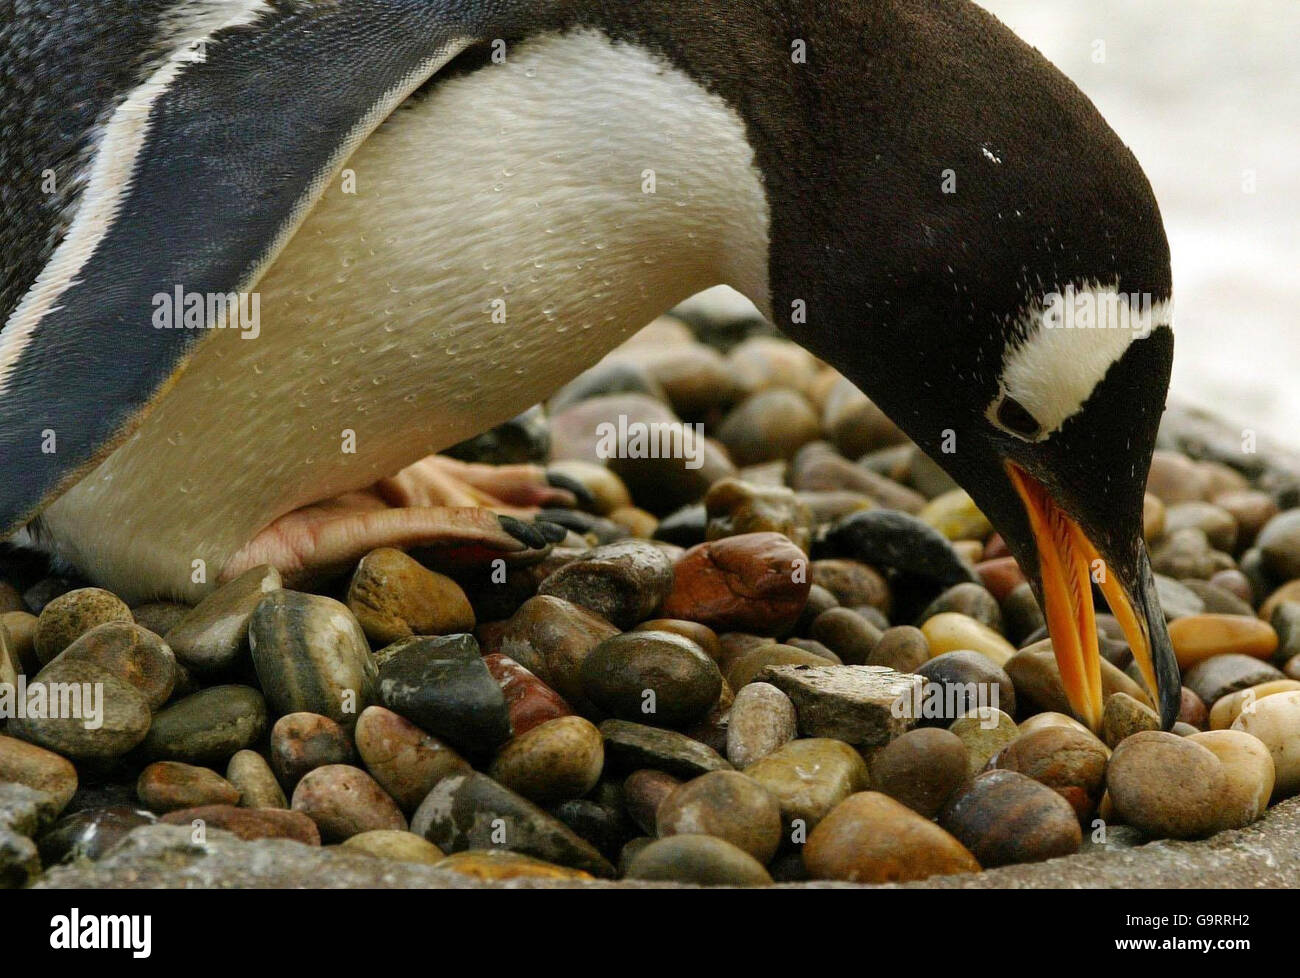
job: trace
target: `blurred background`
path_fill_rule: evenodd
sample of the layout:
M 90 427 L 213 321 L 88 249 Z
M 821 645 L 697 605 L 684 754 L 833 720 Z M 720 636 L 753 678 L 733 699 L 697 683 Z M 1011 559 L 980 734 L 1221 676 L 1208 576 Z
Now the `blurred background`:
M 1171 245 L 1174 272 L 1176 351 L 1172 399 L 1202 407 L 1291 449 L 1300 449 L 1300 0 L 979 0 L 981 4 L 1039 50 L 1086 93 L 1144 166 L 1160 202 Z M 725 296 L 715 291 L 707 301 L 718 303 Z

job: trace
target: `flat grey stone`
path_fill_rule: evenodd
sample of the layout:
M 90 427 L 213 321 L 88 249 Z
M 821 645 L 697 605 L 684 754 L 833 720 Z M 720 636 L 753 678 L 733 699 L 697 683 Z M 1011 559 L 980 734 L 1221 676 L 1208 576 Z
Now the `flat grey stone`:
M 845 665 L 812 666 L 806 665 L 778 665 L 765 667 L 757 678 L 776 687 L 786 694 L 795 707 L 802 736 L 837 739 L 856 746 L 882 746 L 916 726 L 915 717 L 895 715 L 895 703 L 911 704 L 914 688 L 920 680 L 917 676 L 903 674 L 884 666 Z

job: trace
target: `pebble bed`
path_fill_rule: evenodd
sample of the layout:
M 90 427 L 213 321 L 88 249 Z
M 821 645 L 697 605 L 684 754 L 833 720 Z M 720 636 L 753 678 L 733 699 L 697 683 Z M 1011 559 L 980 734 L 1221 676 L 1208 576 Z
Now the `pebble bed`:
M 276 570 L 255 567 L 193 607 L 159 602 L 130 608 L 111 593 L 56 576 L 13 552 L 0 556 L 0 683 L 98 683 L 104 692 L 103 726 L 31 716 L 0 720 L 0 886 L 26 886 L 54 865 L 103 858 L 134 830 L 160 822 L 439 866 L 485 881 L 622 879 L 732 886 L 820 880 L 872 883 L 918 880 L 1076 854 L 1118 852 L 1158 838 L 1196 839 L 1256 822 L 1270 805 L 1300 792 L 1300 481 L 1291 460 L 1242 450 L 1241 440 L 1184 411 L 1168 414 L 1149 482 L 1144 526 L 1184 683 L 1179 724 L 1164 733 L 1114 618 L 1099 616 L 1106 711 L 1097 735 L 1072 718 L 1035 598 L 995 530 L 962 492 L 845 379 L 753 321 L 662 318 L 529 414 L 454 450 L 458 457 L 486 463 L 543 462 L 578 504 L 537 516 L 568 531 L 537 563 L 439 566 L 435 553 L 376 550 L 319 594 L 285 589 Z M 601 425 L 702 425 L 707 438 L 685 457 L 639 458 L 627 442 L 609 459 Z

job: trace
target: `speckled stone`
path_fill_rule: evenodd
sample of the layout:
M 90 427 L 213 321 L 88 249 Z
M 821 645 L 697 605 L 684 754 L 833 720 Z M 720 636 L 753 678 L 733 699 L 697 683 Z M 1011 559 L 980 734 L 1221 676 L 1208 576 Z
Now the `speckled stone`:
M 882 883 L 924 879 L 936 875 L 979 871 L 979 864 L 967 848 L 946 831 L 887 795 L 871 791 L 853 794 L 830 811 L 811 833 L 804 851 L 804 861 L 812 878 L 865 883 Z
M 403 717 L 382 707 L 375 706 L 367 709 L 358 719 L 355 734 L 357 751 L 369 772 L 406 813 L 412 813 L 432 788 L 446 776 L 470 771 L 470 765 L 455 751 L 439 739 L 428 734 Z
M 0 735 L 0 783 L 17 783 L 47 795 L 53 800 L 56 811 L 62 811 L 76 792 L 78 785 L 77 771 L 73 764 L 55 752 L 13 737 Z
M 164 761 L 151 764 L 141 772 L 136 785 L 137 796 L 145 807 L 157 813 L 212 804 L 235 805 L 240 801 L 240 792 L 235 786 L 212 770 L 177 762 Z
M 266 564 L 246 571 L 207 596 L 184 618 L 164 635 L 165 639 L 182 664 L 199 674 L 217 674 L 230 668 L 248 654 L 248 628 L 253 612 L 266 596 L 282 587 L 281 574 Z
M 869 777 L 865 762 L 859 753 L 843 741 L 821 738 L 795 740 L 745 769 L 744 773 L 760 783 L 776 796 L 780 805 L 789 840 L 804 841 L 807 833 L 836 805 L 851 794 L 867 788 Z
M 787 695 L 795 707 L 800 732 L 805 736 L 830 738 L 861 746 L 881 746 L 915 726 L 915 719 L 896 708 L 900 700 L 910 700 L 920 681 L 888 669 L 872 666 L 821 666 L 788 665 L 766 667 L 759 676 L 760 680 L 775 686 Z
M 738 772 L 718 771 L 703 775 L 676 787 L 657 808 L 656 823 L 660 837 L 682 834 L 701 834 L 722 838 L 748 853 L 761 863 L 767 863 L 775 854 L 782 838 L 781 811 L 776 797 L 758 782 Z
M 47 664 L 78 638 L 97 626 L 110 622 L 134 622 L 133 617 L 127 605 L 110 592 L 97 588 L 80 588 L 63 594 L 49 602 L 40 613 L 34 637 L 35 652 L 41 664 Z
M 204 766 L 224 765 L 233 754 L 256 744 L 266 731 L 268 723 L 267 705 L 261 693 L 250 687 L 238 685 L 224 685 L 206 689 L 178 701 L 156 714 L 142 746 L 145 756 L 153 760 L 172 760 Z
M 673 588 L 673 568 L 671 562 L 659 549 L 644 541 L 625 541 L 598 548 L 559 569 L 543 582 L 538 593 L 562 599 L 586 608 L 620 628 L 627 628 L 648 617 Z
M 549 805 L 584 796 L 596 786 L 604 766 L 603 740 L 598 729 L 583 717 L 570 716 L 549 721 L 503 744 L 487 772 L 498 782 L 539 805 Z
M 371 641 L 380 647 L 414 635 L 437 635 L 471 632 L 476 624 L 474 612 L 464 592 L 454 580 L 429 570 L 402 551 L 391 548 L 380 548 L 366 555 L 358 564 L 351 579 L 347 594 L 347 604 Z
M 310 770 L 328 765 L 348 764 L 354 759 L 351 739 L 346 731 L 335 721 L 319 714 L 301 712 L 286 715 L 278 719 L 272 728 L 270 736 L 270 764 L 280 784 L 289 793 Z
M 794 739 L 797 734 L 797 717 L 794 705 L 785 693 L 768 683 L 756 682 L 747 685 L 737 692 L 731 710 L 727 728 L 726 757 L 736 768 L 745 768 L 767 756 Z
M 287 798 L 265 758 L 253 750 L 243 749 L 232 755 L 226 769 L 226 778 L 240 793 L 239 806 L 257 809 L 285 809 L 289 807 Z
M 293 792 L 292 809 L 308 815 L 320 830 L 322 841 L 339 842 L 359 833 L 382 829 L 402 831 L 407 829 L 407 821 L 396 803 L 369 774 L 358 768 L 340 763 L 311 769 L 298 783 Z

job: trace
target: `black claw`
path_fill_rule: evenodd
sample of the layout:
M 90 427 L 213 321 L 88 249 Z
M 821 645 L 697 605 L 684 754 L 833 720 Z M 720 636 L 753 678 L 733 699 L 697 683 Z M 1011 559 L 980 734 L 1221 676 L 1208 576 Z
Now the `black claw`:
M 553 471 L 547 471 L 546 476 L 548 484 L 554 488 L 566 490 L 573 494 L 580 508 L 589 510 L 595 507 L 596 501 L 595 496 L 588 487 L 579 481 L 565 474 Z
M 561 542 L 567 538 L 569 531 L 566 527 L 556 523 L 539 520 L 532 524 L 549 543 L 556 544 Z
M 505 531 L 530 549 L 538 550 L 545 549 L 549 544 L 547 537 L 536 525 L 527 523 L 509 516 L 498 514 L 498 520 Z

